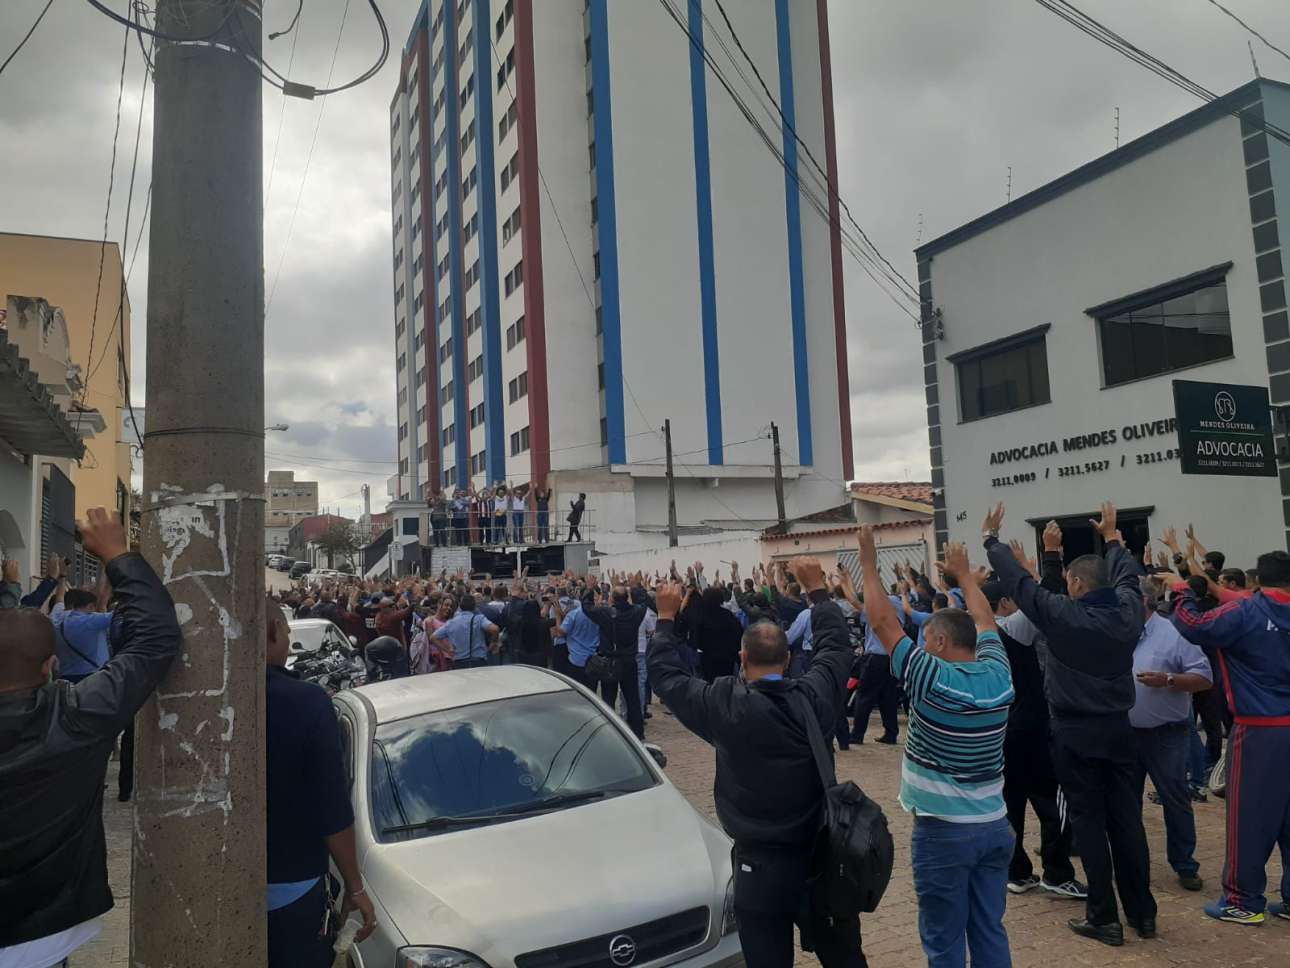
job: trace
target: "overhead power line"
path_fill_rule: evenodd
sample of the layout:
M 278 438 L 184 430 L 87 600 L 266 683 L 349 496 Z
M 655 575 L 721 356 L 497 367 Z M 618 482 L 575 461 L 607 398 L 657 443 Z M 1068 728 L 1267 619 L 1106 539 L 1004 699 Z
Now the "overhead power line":
M 1115 51 L 1180 88 L 1207 102 L 1218 100 L 1220 96 L 1137 46 L 1065 0 L 1035 0 L 1039 5 Z M 1283 144 L 1290 145 L 1290 132 L 1283 128 L 1238 107 L 1227 112 L 1249 126 L 1262 131 Z
M 851 223 L 874 254 L 886 266 L 890 273 L 916 300 L 919 296 L 918 288 L 905 277 L 882 253 L 855 219 L 849 207 L 838 191 L 828 186 L 828 173 L 815 156 L 807 142 L 803 140 L 785 116 L 783 110 L 770 90 L 757 66 L 748 53 L 732 23 L 721 0 L 715 0 L 718 10 L 737 48 L 753 72 L 784 127 L 791 133 L 825 183 L 832 200 L 836 200 Z
M 834 222 L 830 214 L 827 201 L 819 196 L 804 180 L 801 172 L 790 167 L 779 144 L 780 136 L 770 134 L 758 120 L 703 42 L 691 32 L 685 21 L 670 0 L 659 0 L 664 9 L 703 57 L 707 65 L 761 141 L 783 169 L 812 210 L 816 212 L 827 225 L 833 226 Z M 921 305 L 917 296 L 910 293 L 900 279 L 893 279 L 881 260 L 868 251 L 848 228 L 840 225 L 839 234 L 843 247 L 890 300 L 917 326 L 921 325 L 920 315 L 916 311 Z M 823 187 L 826 195 L 832 195 L 826 183 Z M 815 176 L 808 170 L 806 177 L 815 180 Z
M 30 28 L 10 54 L 0 65 L 0 75 L 7 68 L 9 64 L 17 55 L 21 51 L 35 31 L 52 5 L 53 0 L 48 0 L 44 7 Z
M 1290 61 L 1290 53 L 1270 41 L 1261 33 L 1232 11 L 1217 0 L 1208 0 L 1208 2 L 1217 8 L 1269 48 Z

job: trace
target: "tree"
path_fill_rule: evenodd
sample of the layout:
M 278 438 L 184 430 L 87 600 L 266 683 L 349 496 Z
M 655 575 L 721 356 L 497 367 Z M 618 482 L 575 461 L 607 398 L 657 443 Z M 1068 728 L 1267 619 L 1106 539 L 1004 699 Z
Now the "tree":
M 346 559 L 350 558 L 360 550 L 361 546 L 356 529 L 347 521 L 335 521 L 313 542 L 327 556 L 328 567 L 333 569 L 336 556 Z

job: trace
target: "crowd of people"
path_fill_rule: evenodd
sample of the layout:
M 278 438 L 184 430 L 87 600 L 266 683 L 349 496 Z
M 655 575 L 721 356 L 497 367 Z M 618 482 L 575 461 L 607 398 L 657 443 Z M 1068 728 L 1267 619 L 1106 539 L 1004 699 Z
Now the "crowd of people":
M 436 547 L 475 545 L 494 546 L 553 543 L 561 540 L 560 528 L 551 524 L 552 489 L 529 483 L 512 486 L 500 480 L 477 491 L 474 487 L 458 487 L 450 491 L 434 490 L 429 497 L 432 545 Z M 570 501 L 569 511 L 565 518 L 567 529 L 564 539 L 569 542 L 582 542 L 581 528 L 586 510 L 586 494 L 579 494 L 578 498 Z
M 822 806 L 829 781 L 812 742 L 830 736 L 842 751 L 865 740 L 873 711 L 881 718 L 880 745 L 900 744 L 900 709 L 906 714 L 898 803 L 914 817 L 910 859 L 923 948 L 933 968 L 1011 965 L 1004 915 L 1008 897 L 1034 891 L 1084 903 L 1068 927 L 1082 937 L 1118 947 L 1129 929 L 1145 940 L 1158 936 L 1143 799 L 1163 808 L 1166 857 L 1183 890 L 1203 891 L 1193 804 L 1215 794 L 1226 797 L 1226 858 L 1217 895 L 1202 910 L 1217 921 L 1248 926 L 1290 916 L 1290 553 L 1268 552 L 1246 571 L 1201 545 L 1194 529 L 1164 531 L 1159 549 L 1128 550 L 1109 502 L 1094 523 L 1100 552 L 1066 559 L 1061 528 L 1049 522 L 1036 555 L 1002 538 L 1002 504 L 982 522 L 983 559 L 973 563 L 965 546 L 951 542 L 930 571 L 910 561 L 883 575 L 871 528 L 858 531 L 861 588 L 846 569 L 830 571 L 808 557 L 709 576 L 701 563 L 659 574 L 553 575 L 490 580 L 458 574 L 303 584 L 268 599 L 267 704 L 270 964 L 297 963 L 304 933 L 316 940 L 329 859 L 345 878 L 343 913 L 359 912 L 365 937 L 376 920 L 353 854 L 353 815 L 336 755 L 335 724 L 325 692 L 286 671 L 291 617 L 328 619 L 356 641 L 371 681 L 512 663 L 551 667 L 598 693 L 643 740 L 654 699 L 716 750 L 715 801 L 719 820 L 735 842 L 735 906 L 747 965 L 781 968 L 793 962 L 793 928 L 827 967 L 865 965 L 859 915 L 820 895 Z M 85 546 L 104 561 L 104 578 L 94 590 L 69 587 L 55 558 L 28 591 L 8 561 L 0 585 L 0 786 L 17 794 L 0 799 L 0 958 L 24 967 L 56 964 L 90 936 L 88 929 L 109 906 L 99 812 L 108 757 L 179 649 L 171 599 L 142 558 L 126 552 L 122 528 L 97 509 L 83 527 Z M 1039 874 L 1022 844 L 1028 805 L 1040 823 Z M 1284 865 L 1278 900 L 1267 898 L 1266 865 L 1279 844 Z M 323 819 L 307 832 L 294 820 L 307 806 Z M 129 799 L 126 739 L 119 796 Z M 48 868 L 36 883 L 21 872 Z

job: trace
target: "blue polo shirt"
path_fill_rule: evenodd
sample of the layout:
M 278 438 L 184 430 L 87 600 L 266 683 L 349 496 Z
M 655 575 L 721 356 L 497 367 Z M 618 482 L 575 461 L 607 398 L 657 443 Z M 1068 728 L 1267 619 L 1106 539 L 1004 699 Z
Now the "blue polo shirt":
M 266 844 L 267 876 L 270 898 L 284 899 L 279 886 L 309 887 L 328 870 L 328 853 L 325 838 L 348 828 L 354 821 L 341 751 L 339 727 L 331 702 L 321 686 L 303 681 L 284 668 L 268 667 L 266 685 Z
M 591 656 L 596 653 L 600 646 L 601 635 L 598 623 L 588 615 L 580 605 L 565 616 L 561 626 L 565 629 L 570 661 L 576 667 L 583 668 Z
M 113 612 L 84 612 L 67 609 L 60 604 L 56 605 L 51 615 L 51 619 L 58 633 L 55 638 L 59 667 L 59 675 L 63 677 L 84 677 L 102 668 L 110 659 L 109 640 L 109 630 L 113 617 Z
M 455 661 L 487 659 L 488 655 L 487 631 L 497 627 L 483 613 L 471 611 L 458 611 L 450 620 L 434 633 L 433 638 L 440 640 L 446 639 L 453 645 Z
M 790 648 L 796 648 L 800 647 L 802 651 L 811 651 L 813 647 L 813 637 L 811 623 L 811 609 L 808 607 L 795 618 L 786 635 Z

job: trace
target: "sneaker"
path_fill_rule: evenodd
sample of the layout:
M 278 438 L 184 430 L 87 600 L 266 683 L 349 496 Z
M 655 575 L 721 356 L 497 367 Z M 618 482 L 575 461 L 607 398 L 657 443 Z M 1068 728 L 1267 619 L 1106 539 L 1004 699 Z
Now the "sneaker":
M 1019 895 L 1024 894 L 1040 886 L 1041 881 L 1038 877 L 1033 875 L 1019 879 L 1010 879 L 1007 884 L 1007 888 L 1010 893 Z
M 1220 899 L 1206 904 L 1204 910 L 1206 915 L 1216 920 L 1243 925 L 1262 925 L 1265 921 L 1265 914 L 1261 912 L 1253 912 L 1245 910 Z
M 1196 892 L 1203 889 L 1204 883 L 1202 879 L 1195 873 L 1179 873 L 1178 878 L 1180 885 L 1185 889 L 1189 891 Z
M 1277 902 L 1269 902 L 1267 909 L 1267 914 L 1286 920 L 1290 920 L 1290 902 L 1283 901 Z
M 1070 899 L 1086 899 L 1088 895 L 1087 887 L 1077 880 L 1073 879 L 1060 884 L 1053 884 L 1045 880 L 1040 880 L 1040 887 L 1046 892 Z
M 1084 919 L 1070 919 L 1068 923 L 1069 928 L 1075 933 L 1083 937 L 1089 938 L 1110 946 L 1120 946 L 1124 944 L 1123 928 L 1119 921 L 1104 925 L 1094 925 Z

